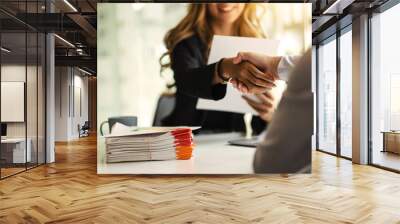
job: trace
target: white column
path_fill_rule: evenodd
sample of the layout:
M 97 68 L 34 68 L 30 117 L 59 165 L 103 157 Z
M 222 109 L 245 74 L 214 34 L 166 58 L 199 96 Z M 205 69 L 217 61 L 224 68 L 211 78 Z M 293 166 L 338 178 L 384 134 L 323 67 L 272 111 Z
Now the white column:
M 361 16 L 353 20 L 352 29 L 353 29 L 352 40 L 352 71 L 353 75 L 352 84 L 352 93 L 353 97 L 352 104 L 352 159 L 354 163 L 361 164 L 368 164 L 368 38 L 368 15 L 361 15 Z
M 46 35 L 46 163 L 50 163 L 55 162 L 55 146 L 54 142 L 55 130 L 55 45 L 54 34 L 50 33 Z M 46 1 L 46 11 L 49 13 L 54 11 L 54 6 L 51 1 Z
M 46 152 L 46 163 L 51 163 L 55 161 L 55 147 L 54 143 L 55 129 L 55 55 L 54 50 L 55 46 L 54 39 L 54 34 L 47 34 L 46 39 L 46 49 L 47 47 L 46 58 L 47 63 L 46 72 L 46 88 L 47 86 L 46 93 L 46 116 L 47 114 L 46 121 L 46 141 L 47 145 Z

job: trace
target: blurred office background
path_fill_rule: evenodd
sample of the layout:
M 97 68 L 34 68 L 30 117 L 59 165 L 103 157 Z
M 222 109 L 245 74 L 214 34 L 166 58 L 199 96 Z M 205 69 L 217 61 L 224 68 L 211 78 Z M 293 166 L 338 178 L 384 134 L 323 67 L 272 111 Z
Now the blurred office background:
M 179 22 L 185 14 L 187 9 L 187 4 L 182 3 L 166 4 L 154 4 L 150 3 L 142 4 L 98 4 L 98 117 L 101 122 L 111 116 L 130 115 L 138 116 L 138 126 L 152 126 L 157 103 L 159 96 L 167 90 L 166 85 L 173 83 L 172 71 L 164 71 L 161 76 L 160 71 L 159 58 L 166 50 L 163 43 L 164 34 Z M 307 48 L 311 46 L 311 4 L 287 4 L 275 3 L 273 4 L 258 4 L 260 17 L 262 16 L 262 25 L 268 38 L 281 40 L 279 51 L 280 54 L 300 54 Z

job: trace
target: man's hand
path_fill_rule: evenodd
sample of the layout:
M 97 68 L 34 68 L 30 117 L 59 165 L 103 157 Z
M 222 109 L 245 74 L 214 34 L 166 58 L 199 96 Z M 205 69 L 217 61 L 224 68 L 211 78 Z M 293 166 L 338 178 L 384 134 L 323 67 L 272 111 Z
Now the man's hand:
M 245 61 L 249 62 L 254 65 L 264 73 L 264 77 L 273 82 L 277 79 L 278 79 L 278 75 L 277 72 L 279 63 L 281 59 L 281 57 L 273 57 L 265 55 L 255 53 L 251 52 L 241 52 L 234 58 L 233 59 L 233 63 L 237 64 Z M 240 91 L 244 93 L 254 93 L 254 91 L 250 90 L 247 85 L 247 84 L 237 79 L 232 79 L 231 81 L 232 85 Z
M 255 100 L 245 95 L 242 96 L 253 109 L 257 111 L 260 118 L 269 123 L 272 119 L 273 114 L 275 110 L 274 98 L 269 91 L 268 91 L 261 94 L 255 94 L 255 95 L 258 99 L 258 101 Z
M 266 90 L 276 86 L 274 82 L 266 76 L 265 76 L 263 72 L 254 65 L 249 62 L 244 61 L 237 63 L 233 62 L 234 58 L 225 58 L 220 62 L 221 69 L 221 73 L 225 76 L 225 74 L 233 80 L 237 80 L 245 85 L 250 92 L 255 93 L 261 93 L 266 91 Z
M 233 59 L 233 63 L 238 64 L 244 61 L 247 61 L 254 65 L 262 71 L 270 79 L 275 80 L 279 78 L 277 73 L 278 69 L 278 66 L 281 59 L 281 57 L 276 57 L 264 55 L 252 52 L 239 52 L 237 56 Z
M 235 79 L 232 79 L 230 82 L 234 88 L 238 89 L 240 92 L 245 93 L 249 93 L 249 90 L 245 84 Z

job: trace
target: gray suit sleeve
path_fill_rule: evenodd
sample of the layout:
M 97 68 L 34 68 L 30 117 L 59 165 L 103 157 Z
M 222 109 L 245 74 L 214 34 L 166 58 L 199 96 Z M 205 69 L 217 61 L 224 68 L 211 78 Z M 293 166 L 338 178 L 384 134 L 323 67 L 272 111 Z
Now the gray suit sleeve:
M 283 95 L 280 103 L 276 111 L 273 119 L 268 128 L 266 136 L 264 140 L 257 148 L 254 159 L 254 171 L 257 173 L 286 173 L 309 172 L 311 167 L 311 138 L 313 130 L 313 96 L 311 90 L 311 54 L 309 50 L 298 62 L 291 72 L 286 90 Z

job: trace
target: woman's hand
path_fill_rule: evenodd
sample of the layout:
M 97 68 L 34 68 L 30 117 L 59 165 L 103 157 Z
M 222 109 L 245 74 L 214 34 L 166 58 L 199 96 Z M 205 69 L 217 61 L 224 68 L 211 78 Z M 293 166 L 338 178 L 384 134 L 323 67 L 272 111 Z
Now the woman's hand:
M 236 57 L 233 58 L 233 63 L 238 64 L 244 61 L 247 61 L 253 64 L 263 72 L 267 76 L 271 79 L 274 80 L 279 79 L 278 70 L 278 66 L 281 60 L 281 56 L 270 56 L 256 53 L 252 52 L 239 52 Z
M 266 75 L 255 66 L 247 61 L 243 61 L 239 63 L 234 63 L 234 58 L 227 58 L 223 59 L 219 66 L 221 66 L 220 71 L 224 77 L 226 76 L 232 79 L 244 84 L 250 93 L 262 93 L 269 89 L 276 86 L 274 82 L 270 77 Z
M 260 118 L 267 122 L 269 122 L 272 120 L 273 114 L 275 110 L 274 98 L 269 91 L 268 91 L 261 94 L 255 94 L 258 100 L 257 101 L 245 95 L 242 96 L 253 109 L 257 111 Z
M 254 65 L 263 72 L 265 77 L 270 80 L 274 81 L 279 78 L 277 73 L 278 69 L 278 65 L 281 59 L 281 57 L 273 57 L 261 54 L 259 54 L 251 52 L 239 52 L 237 56 L 233 59 L 233 63 L 235 64 L 239 64 L 245 62 L 243 61 L 248 61 Z M 234 79 L 232 79 L 231 82 L 235 88 L 236 88 L 243 93 L 252 93 L 252 92 L 245 83 L 240 80 Z

